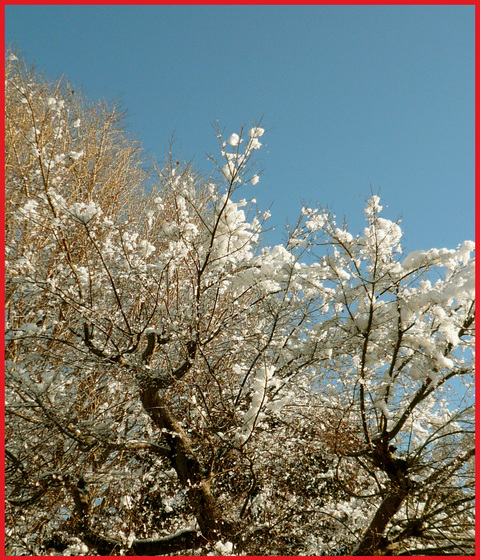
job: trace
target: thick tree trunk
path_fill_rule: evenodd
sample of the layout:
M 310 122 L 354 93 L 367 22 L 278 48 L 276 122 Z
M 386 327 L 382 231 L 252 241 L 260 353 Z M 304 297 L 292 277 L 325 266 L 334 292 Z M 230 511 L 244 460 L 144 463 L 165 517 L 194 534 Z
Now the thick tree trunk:
M 211 492 L 209 479 L 203 474 L 201 466 L 192 449 L 190 441 L 179 423 L 174 419 L 160 394 L 159 390 L 171 384 L 174 378 L 180 379 L 191 369 L 198 345 L 190 340 L 186 345 L 187 358 L 180 366 L 168 376 L 145 382 L 140 380 L 142 405 L 156 426 L 161 430 L 166 430 L 165 437 L 170 450 L 168 455 L 181 483 L 188 491 L 190 502 L 194 510 L 203 537 L 212 541 L 218 540 L 221 529 L 227 529 L 227 524 L 219 520 L 218 510 L 216 500 Z M 148 344 L 142 355 L 142 361 L 148 365 L 152 358 L 159 337 L 154 333 L 150 333 L 147 337 Z
M 142 404 L 158 428 L 167 430 L 166 437 L 170 450 L 169 456 L 172 466 L 176 471 L 180 481 L 188 490 L 191 505 L 194 509 L 201 532 L 206 539 L 214 541 L 218 540 L 221 528 L 226 528 L 219 518 L 219 514 L 215 498 L 211 492 L 209 481 L 202 472 L 202 468 L 191 447 L 189 439 L 178 422 L 173 418 L 158 392 L 154 389 L 147 389 L 141 393 Z
M 357 556 L 381 555 L 382 541 L 387 525 L 400 508 L 403 502 L 408 495 L 413 486 L 407 475 L 408 465 L 404 460 L 396 458 L 392 455 L 389 445 L 389 441 L 386 439 L 377 443 L 371 457 L 376 467 L 384 471 L 390 479 L 390 487 L 368 527 L 362 536 L 360 541 L 351 554 Z
M 408 493 L 405 489 L 400 488 L 388 493 L 379 507 L 369 526 L 363 535 L 361 540 L 352 553 L 353 556 L 362 556 L 375 555 L 378 551 L 379 546 L 387 525 L 392 518 L 397 512 L 402 504 Z

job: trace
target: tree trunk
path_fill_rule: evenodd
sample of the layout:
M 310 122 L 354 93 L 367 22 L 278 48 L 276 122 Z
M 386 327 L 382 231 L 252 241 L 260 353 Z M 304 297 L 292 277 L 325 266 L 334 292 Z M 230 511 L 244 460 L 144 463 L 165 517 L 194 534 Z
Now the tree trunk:
M 351 554 L 355 556 L 378 555 L 380 552 L 381 544 L 387 525 L 400 508 L 403 502 L 414 485 L 407 475 L 408 465 L 404 460 L 393 457 L 388 440 L 384 439 L 376 443 L 374 452 L 372 453 L 371 457 L 376 467 L 384 471 L 390 479 L 390 487 L 388 491 L 368 527 L 362 536 L 360 541 Z
M 158 428 L 167 430 L 166 437 L 170 450 L 169 456 L 172 466 L 175 470 L 183 486 L 188 489 L 190 501 L 195 513 L 202 534 L 206 539 L 214 541 L 218 540 L 221 528 L 227 528 L 225 524 L 219 521 L 216 500 L 211 492 L 209 480 L 204 475 L 200 464 L 191 447 L 189 439 L 178 422 L 173 419 L 158 392 L 154 389 L 147 389 L 141 393 L 142 404 Z
M 382 538 L 388 523 L 397 512 L 407 496 L 408 492 L 403 489 L 396 489 L 395 491 L 389 492 L 379 507 L 368 528 L 363 535 L 361 540 L 352 553 L 352 556 L 371 556 L 378 552 L 378 547 Z
M 374 555 L 377 551 L 385 530 L 388 523 L 397 512 L 406 497 L 408 493 L 405 489 L 400 488 L 388 493 L 381 504 L 367 529 L 363 535 L 360 542 L 356 547 L 352 553 L 353 556 L 363 556 Z

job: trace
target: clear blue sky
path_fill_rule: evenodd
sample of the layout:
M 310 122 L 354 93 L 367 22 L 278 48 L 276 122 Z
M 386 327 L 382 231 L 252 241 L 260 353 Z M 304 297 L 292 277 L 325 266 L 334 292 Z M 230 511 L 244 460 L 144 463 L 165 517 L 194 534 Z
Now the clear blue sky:
M 175 133 L 175 147 L 185 161 L 193 158 L 199 168 L 209 170 L 205 153 L 219 153 L 212 125 L 217 119 L 227 135 L 263 116 L 264 146 L 258 153 L 263 173 L 260 183 L 244 192 L 247 198 L 255 197 L 261 210 L 272 207 L 272 222 L 280 231 L 285 221 L 295 222 L 303 202 L 316 202 L 333 209 L 341 222 L 345 214 L 353 234 L 363 230 L 363 200 L 373 188 L 387 207 L 384 217 L 402 218 L 407 250 L 454 246 L 474 236 L 474 60 L 475 8 L 471 6 L 6 6 L 6 45 L 15 45 L 30 62 L 53 79 L 64 74 L 91 99 L 117 99 L 129 113 L 128 123 L 149 153 L 162 157 Z

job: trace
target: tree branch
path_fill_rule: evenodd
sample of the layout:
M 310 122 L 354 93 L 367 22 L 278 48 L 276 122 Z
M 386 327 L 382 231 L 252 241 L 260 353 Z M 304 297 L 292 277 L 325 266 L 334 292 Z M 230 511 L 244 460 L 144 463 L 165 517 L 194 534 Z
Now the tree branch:
M 156 539 L 140 539 L 134 540 L 128 549 L 124 543 L 120 539 L 107 538 L 100 535 L 89 529 L 83 529 L 81 536 L 82 540 L 91 548 L 95 548 L 100 555 L 105 556 L 110 556 L 124 549 L 126 556 L 160 556 L 170 554 L 200 547 L 205 545 L 208 541 L 194 529 L 187 529 L 181 530 L 174 534 Z

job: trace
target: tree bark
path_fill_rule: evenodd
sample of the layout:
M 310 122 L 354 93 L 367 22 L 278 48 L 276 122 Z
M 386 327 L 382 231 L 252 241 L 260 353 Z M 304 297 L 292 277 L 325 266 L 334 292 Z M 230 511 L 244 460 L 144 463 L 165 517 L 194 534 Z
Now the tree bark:
M 391 452 L 388 438 L 376 442 L 375 447 L 370 457 L 376 467 L 380 469 L 386 473 L 390 480 L 390 486 L 383 500 L 368 527 L 362 536 L 360 541 L 354 549 L 351 555 L 356 556 L 378 555 L 385 530 L 390 521 L 400 508 L 403 502 L 413 487 L 413 483 L 406 474 L 409 466 L 407 462 L 401 459 L 394 457 Z
M 160 556 L 204 546 L 207 540 L 193 529 L 185 529 L 174 534 L 156 539 L 142 539 L 134 540 L 125 554 L 129 556 Z M 119 552 L 125 546 L 120 540 L 107 538 L 98 535 L 93 531 L 85 528 L 82 534 L 82 540 L 91 547 L 94 547 L 103 556 L 109 556 Z M 66 548 L 66 544 L 62 545 Z
M 202 468 L 191 447 L 190 441 L 180 425 L 171 415 L 168 409 L 157 391 L 153 389 L 147 389 L 140 394 L 143 406 L 157 427 L 167 431 L 165 435 L 168 444 L 171 450 L 169 456 L 172 466 L 175 470 L 183 486 L 188 489 L 191 504 L 194 510 L 201 532 L 206 539 L 216 541 L 218 539 L 221 528 L 226 528 L 226 524 L 220 521 L 217 509 L 216 499 L 211 492 L 209 481 L 202 472 Z
M 352 552 L 352 556 L 364 556 L 373 555 L 377 552 L 386 527 L 388 523 L 399 509 L 408 493 L 407 489 L 399 488 L 388 493 L 379 507 L 369 526 L 363 535 L 360 542 Z
M 206 544 L 206 539 L 196 531 L 192 529 L 186 529 L 169 536 L 158 539 L 141 539 L 133 541 L 131 548 L 128 554 L 145 556 L 148 555 L 163 555 L 190 549 L 198 548 Z

